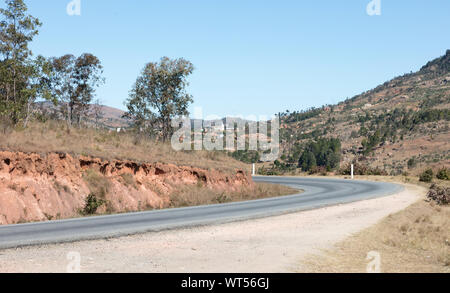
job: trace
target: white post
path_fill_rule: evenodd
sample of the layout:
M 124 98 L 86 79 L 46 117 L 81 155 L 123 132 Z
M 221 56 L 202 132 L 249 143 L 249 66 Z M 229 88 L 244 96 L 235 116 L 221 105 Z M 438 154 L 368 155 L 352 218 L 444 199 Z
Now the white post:
M 354 177 L 354 166 L 355 165 L 351 164 L 351 178 L 353 181 Z
M 252 169 L 252 176 L 255 176 L 256 174 L 256 170 L 255 165 L 253 162 Z

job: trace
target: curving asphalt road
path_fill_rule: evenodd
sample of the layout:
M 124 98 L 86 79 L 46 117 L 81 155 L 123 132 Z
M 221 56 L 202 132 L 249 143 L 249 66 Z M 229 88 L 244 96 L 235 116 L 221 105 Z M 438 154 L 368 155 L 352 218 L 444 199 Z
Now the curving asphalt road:
M 315 178 L 281 177 L 254 177 L 254 182 L 264 182 L 282 184 L 295 188 L 305 190 L 302 194 L 251 201 L 214 205 L 172 209 L 84 218 L 35 223 L 14 225 L 0 226 L 0 249 L 32 245 L 66 242 L 120 236 L 131 234 L 226 222 L 271 216 L 292 212 L 351 202 L 394 194 L 403 189 L 400 185 L 388 183 Z

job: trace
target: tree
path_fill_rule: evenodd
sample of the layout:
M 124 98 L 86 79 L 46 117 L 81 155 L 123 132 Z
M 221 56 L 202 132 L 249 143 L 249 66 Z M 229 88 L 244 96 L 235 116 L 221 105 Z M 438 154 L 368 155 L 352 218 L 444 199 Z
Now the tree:
M 104 115 L 103 109 L 101 103 L 102 102 L 98 99 L 97 98 L 93 104 L 92 103 L 91 110 L 91 115 L 94 120 L 96 129 L 97 128 L 99 128 L 100 124 L 100 120 L 103 119 Z
M 188 85 L 187 78 L 194 70 L 192 63 L 182 58 L 173 60 L 167 57 L 162 57 L 159 63 L 148 63 L 143 70 L 133 86 L 128 99 L 125 104 L 128 109 L 126 116 L 133 119 L 135 126 L 147 128 L 151 126 L 159 128 L 162 138 L 164 142 L 168 139 L 173 130 L 171 126 L 171 120 L 177 116 L 188 115 L 188 105 L 193 102 L 192 96 L 185 91 Z
M 51 60 L 53 73 L 52 88 L 53 95 L 59 100 L 62 114 L 66 117 L 67 125 L 69 129 L 72 124 L 72 116 L 71 105 L 70 101 L 74 99 L 73 98 L 75 90 L 75 86 L 72 72 L 74 71 L 75 56 L 68 54 L 58 58 L 53 57 Z
M 305 146 L 302 154 L 299 159 L 299 167 L 304 171 L 309 171 L 316 167 L 323 167 L 330 171 L 335 168 L 339 167 L 340 160 L 341 144 L 340 140 L 336 138 L 321 138 L 316 141 L 310 142 Z
M 30 92 L 27 89 L 29 78 L 35 71 L 32 67 L 30 59 L 32 53 L 28 45 L 38 33 L 38 27 L 42 25 L 38 19 L 26 14 L 27 7 L 23 0 L 6 0 L 6 9 L 0 9 L 0 14 L 2 17 L 0 24 L 0 55 L 2 58 L 0 61 L 0 71 L 1 75 L 0 86 L 0 114 L 7 116 L 15 125 L 21 120 L 29 104 L 29 96 Z
M 72 109 L 72 119 L 75 118 L 79 127 L 82 119 L 82 118 L 87 116 L 90 108 L 90 104 L 95 94 L 95 88 L 105 81 L 101 76 L 103 72 L 103 68 L 99 59 L 95 56 L 86 52 L 76 59 L 74 69 L 73 76 L 76 86 L 72 101 L 70 101 Z
M 304 171 L 308 171 L 317 166 L 317 162 L 315 156 L 313 152 L 309 150 L 305 150 L 299 160 L 299 167 Z
M 51 64 L 44 56 L 39 56 L 34 60 L 27 66 L 28 70 L 27 75 L 29 76 L 29 80 L 27 85 L 23 92 L 25 97 L 27 97 L 27 103 L 25 112 L 24 127 L 27 127 L 34 103 L 38 98 L 50 100 L 56 105 L 56 101 L 51 94 L 51 89 L 52 69 Z
M 77 58 L 70 54 L 57 58 L 51 58 L 54 73 L 53 76 L 53 92 L 58 98 L 63 106 L 63 113 L 66 117 L 67 123 L 69 127 L 76 122 L 79 127 L 83 117 L 89 115 L 90 105 L 95 93 L 95 88 L 105 81 L 101 76 L 103 72 L 103 68 L 99 59 L 96 56 L 86 53 Z
M 133 121 L 133 125 L 135 129 L 139 132 L 143 132 L 150 136 L 155 135 L 154 128 L 156 120 L 156 117 L 152 111 L 150 106 L 146 99 L 144 99 L 139 96 L 130 94 L 130 98 L 126 101 L 126 105 L 128 110 L 123 116 L 123 117 Z

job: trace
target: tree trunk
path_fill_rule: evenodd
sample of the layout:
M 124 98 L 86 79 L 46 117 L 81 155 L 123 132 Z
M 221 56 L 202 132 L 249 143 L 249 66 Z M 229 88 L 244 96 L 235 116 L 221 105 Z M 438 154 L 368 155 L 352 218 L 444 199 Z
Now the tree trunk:
M 69 130 L 71 126 L 71 109 L 70 102 L 67 102 L 67 126 Z
M 30 98 L 27 104 L 27 110 L 25 119 L 24 124 L 24 128 L 28 128 L 27 127 L 29 120 L 31 109 L 31 98 Z

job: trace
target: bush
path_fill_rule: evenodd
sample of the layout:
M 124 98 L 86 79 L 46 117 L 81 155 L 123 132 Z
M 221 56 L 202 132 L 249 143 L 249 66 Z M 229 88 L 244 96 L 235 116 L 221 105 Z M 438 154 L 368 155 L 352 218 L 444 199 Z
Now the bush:
M 417 162 L 415 157 L 414 157 L 410 159 L 409 159 L 407 163 L 408 169 L 412 169 L 416 167 L 417 166 Z
M 377 167 L 375 168 L 369 166 L 358 162 L 354 162 L 354 175 L 366 175 L 383 176 L 387 176 L 388 174 L 386 171 Z M 340 169 L 339 168 L 338 174 L 341 175 L 351 175 L 351 164 L 348 164 Z
M 258 175 L 269 176 L 276 176 L 281 175 L 280 170 L 278 170 L 273 166 L 270 168 L 265 168 L 264 166 L 260 168 L 259 168 L 257 173 Z
M 422 182 L 432 182 L 433 176 L 434 174 L 432 169 L 426 169 L 421 175 L 420 173 L 419 180 Z
M 259 152 L 255 151 L 247 150 L 239 150 L 228 154 L 232 157 L 237 160 L 241 161 L 245 163 L 256 163 L 260 161 L 260 156 Z
M 91 215 L 96 213 L 97 209 L 105 203 L 105 201 L 101 199 L 98 199 L 96 195 L 91 193 L 88 196 L 85 200 L 85 205 L 82 211 L 82 214 L 85 215 Z
M 448 205 L 450 202 L 450 188 L 446 187 L 439 186 L 435 184 L 433 184 L 430 188 L 430 189 L 427 195 L 427 199 L 435 201 L 438 205 Z
M 328 172 L 327 171 L 326 167 L 322 166 L 315 166 L 310 169 L 308 173 L 311 175 L 318 174 L 320 174 L 322 176 L 326 176 Z
M 437 179 L 444 180 L 450 180 L 450 169 L 444 167 L 438 171 L 437 176 L 436 174 Z

